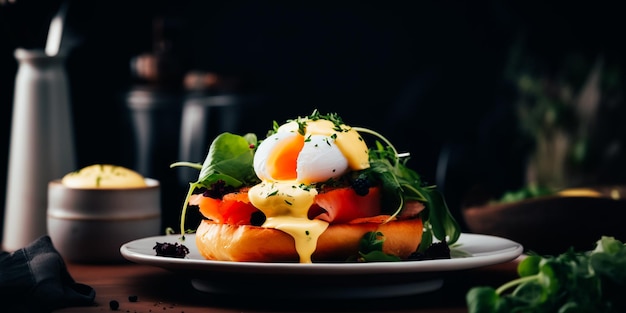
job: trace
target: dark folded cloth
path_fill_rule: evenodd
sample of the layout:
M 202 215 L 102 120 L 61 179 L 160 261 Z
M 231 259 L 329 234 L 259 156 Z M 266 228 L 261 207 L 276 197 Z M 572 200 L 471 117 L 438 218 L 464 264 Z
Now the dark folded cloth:
M 94 303 L 95 293 L 94 289 L 89 286 L 75 282 L 67 270 L 64 260 L 55 248 L 48 236 L 43 236 L 27 246 L 14 252 L 0 252 L 0 299 L 4 299 L 0 304 L 0 311 L 7 312 L 46 312 L 65 307 L 90 305 Z

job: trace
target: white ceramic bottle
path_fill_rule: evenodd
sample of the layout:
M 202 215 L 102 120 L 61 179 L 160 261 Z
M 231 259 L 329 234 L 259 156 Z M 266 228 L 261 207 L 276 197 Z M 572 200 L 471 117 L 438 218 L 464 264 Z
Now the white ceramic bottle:
M 75 153 L 68 81 L 65 65 L 65 58 L 62 54 L 47 56 L 43 50 L 30 50 L 19 48 L 15 50 L 15 57 L 19 63 L 16 77 L 11 130 L 3 239 L 3 250 L 13 251 L 25 246 L 42 235 L 47 234 L 46 224 L 47 190 L 49 181 L 60 178 L 67 173 L 76 169 Z

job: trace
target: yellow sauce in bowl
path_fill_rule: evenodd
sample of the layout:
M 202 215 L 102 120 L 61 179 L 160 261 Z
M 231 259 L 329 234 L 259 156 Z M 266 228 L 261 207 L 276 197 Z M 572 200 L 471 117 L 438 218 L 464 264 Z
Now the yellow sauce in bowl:
M 93 188 L 119 189 L 145 187 L 146 183 L 144 177 L 138 173 L 125 167 L 107 164 L 95 164 L 67 174 L 62 179 L 62 184 L 67 187 L 84 189 Z

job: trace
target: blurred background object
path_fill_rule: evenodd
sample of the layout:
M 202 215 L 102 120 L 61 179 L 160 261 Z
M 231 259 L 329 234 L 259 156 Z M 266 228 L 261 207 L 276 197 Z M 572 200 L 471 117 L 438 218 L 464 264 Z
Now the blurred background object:
M 12 107 L 11 129 L 4 226 L 2 240 L 3 251 L 15 251 L 24 247 L 47 233 L 46 222 L 47 192 L 33 192 L 33 190 L 46 190 L 48 182 L 76 169 L 73 121 L 71 110 L 68 76 L 65 67 L 66 56 L 70 50 L 73 40 L 65 30 L 67 26 L 66 17 L 69 2 L 62 2 L 52 19 L 49 26 L 44 49 L 38 48 L 29 49 L 17 48 L 14 55 L 18 63 Z
M 527 158 L 534 144 L 521 134 L 521 122 L 516 112 L 521 96 L 517 76 L 508 76 L 513 51 L 520 38 L 525 38 L 522 60 L 533 60 L 532 67 L 540 71 L 552 69 L 565 57 L 577 52 L 589 65 L 602 58 L 604 75 L 616 72 L 624 52 L 619 40 L 624 23 L 615 4 L 604 1 L 462 1 L 440 2 L 376 1 L 296 2 L 274 1 L 197 1 L 139 0 L 116 4 L 74 0 L 66 18 L 79 40 L 68 57 L 67 68 L 71 86 L 78 164 L 111 163 L 154 174 L 163 184 L 163 219 L 168 226 L 176 225 L 185 187 L 177 191 L 178 172 L 166 166 L 179 160 L 181 148 L 182 110 L 185 104 L 211 96 L 227 95 L 253 100 L 238 108 L 237 123 L 228 125 L 235 132 L 253 132 L 262 137 L 271 127 L 273 120 L 282 121 L 317 110 L 338 113 L 350 124 L 376 129 L 387 136 L 400 150 L 412 153 L 409 163 L 428 182 L 440 185 L 453 211 L 461 221 L 460 208 L 463 203 L 475 202 L 526 184 Z M 0 4 L 0 117 L 0 147 L 8 147 L 10 108 L 16 68 L 13 52 L 17 47 L 44 47 L 47 28 L 61 1 L 7 0 Z M 614 120 L 624 105 L 617 96 L 610 101 Z M 0 151 L 0 171 L 5 175 L 8 150 Z M 138 128 L 140 115 L 155 126 L 152 132 L 149 125 Z M 612 182 L 623 181 L 626 174 L 615 171 Z M 514 73 L 519 74 L 529 64 L 519 64 Z M 203 162 L 204 152 L 191 161 Z M 137 98 L 147 111 L 137 110 Z M 531 76 L 540 80 L 545 73 Z M 617 130 L 610 133 L 624 137 Z
M 625 187 L 607 185 L 600 187 L 567 189 L 567 192 L 553 193 L 509 202 L 505 201 L 492 202 L 481 206 L 468 207 L 463 210 L 464 217 L 469 230 L 476 233 L 493 235 L 510 239 L 523 245 L 526 252 L 532 252 L 547 255 L 557 255 L 567 251 L 570 247 L 578 251 L 592 250 L 597 240 L 603 236 L 609 236 L 623 241 L 626 237 L 626 230 L 622 222 L 626 217 Z
M 623 161 L 626 157 L 626 124 L 622 121 L 626 114 L 626 107 L 624 101 L 624 80 L 621 56 L 613 55 L 602 50 L 586 53 L 577 49 L 565 52 L 560 60 L 547 65 L 537 64 L 537 58 L 524 52 L 523 44 L 514 48 L 522 51 L 513 51 L 509 65 L 508 78 L 517 86 L 518 96 L 515 103 L 521 128 L 519 137 L 528 141 L 530 151 L 525 178 L 526 184 L 539 186 L 555 190 L 572 187 L 619 183 L 623 182 L 626 165 Z
M 611 236 L 621 240 L 626 240 L 626 232 L 621 222 L 626 218 L 626 203 L 623 198 L 626 169 L 626 127 L 623 121 L 626 116 L 625 89 L 623 53 L 609 42 L 598 42 L 593 46 L 576 44 L 576 39 L 557 53 L 546 53 L 525 30 L 520 30 L 511 48 L 503 77 L 512 85 L 511 117 L 518 124 L 512 137 L 517 140 L 513 150 L 518 151 L 520 158 L 519 166 L 520 180 L 517 184 L 464 205 L 461 209 L 469 231 L 505 237 L 521 243 L 526 250 L 542 254 L 559 254 L 572 247 L 578 250 L 590 250 L 600 236 Z M 611 30 L 599 29 L 595 34 L 603 34 Z M 563 36 L 568 33 L 564 28 L 559 34 Z

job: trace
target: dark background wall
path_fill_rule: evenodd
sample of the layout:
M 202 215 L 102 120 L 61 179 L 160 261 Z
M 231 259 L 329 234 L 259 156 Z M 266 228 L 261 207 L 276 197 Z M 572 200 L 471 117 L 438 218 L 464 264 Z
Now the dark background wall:
M 546 64 L 556 63 L 566 51 L 577 50 L 592 58 L 602 51 L 621 60 L 624 23 L 615 4 L 604 1 L 214 1 L 142 1 L 114 2 L 71 1 L 68 22 L 79 39 L 69 55 L 67 65 L 71 86 L 79 166 L 97 163 L 113 163 L 134 168 L 135 141 L 124 95 L 137 83 L 130 70 L 130 60 L 137 55 L 154 50 L 154 17 L 161 17 L 165 22 L 162 35 L 171 45 L 171 58 L 181 71 L 202 70 L 241 81 L 236 92 L 260 97 L 241 111 L 239 131 L 264 135 L 273 122 L 308 114 L 316 108 L 323 112 L 338 112 L 348 124 L 373 128 L 388 136 L 400 150 L 412 152 L 410 163 L 428 181 L 435 182 L 437 164 L 443 147 L 461 147 L 462 157 L 470 168 L 456 173 L 457 189 L 447 188 L 453 209 L 457 210 L 460 194 L 472 184 L 481 183 L 498 192 L 521 185 L 523 156 L 510 149 L 514 145 L 513 91 L 504 74 L 511 47 L 524 33 L 529 43 L 528 53 L 539 56 Z M 12 54 L 16 47 L 43 47 L 49 22 L 60 1 L 17 0 L 0 5 L 0 184 L 0 199 L 4 204 L 4 195 L 11 115 L 13 85 L 17 66 Z M 162 138 L 161 164 L 165 167 L 176 160 L 176 129 L 171 129 L 171 136 Z M 178 213 L 178 192 L 168 200 L 166 209 Z M 156 174 L 164 181 L 172 180 L 170 169 L 164 168 Z

